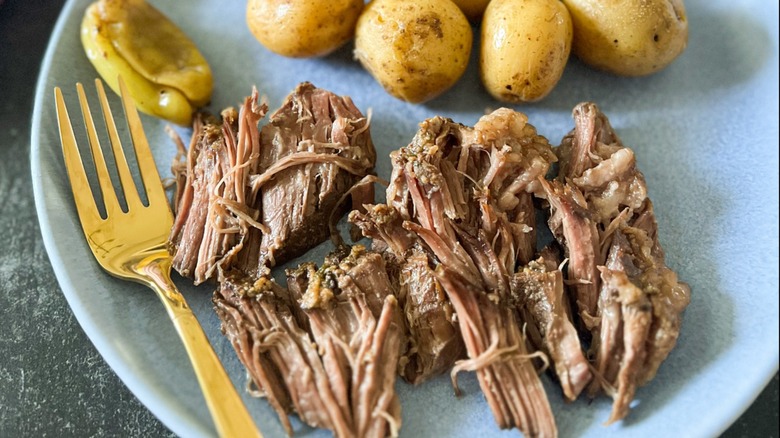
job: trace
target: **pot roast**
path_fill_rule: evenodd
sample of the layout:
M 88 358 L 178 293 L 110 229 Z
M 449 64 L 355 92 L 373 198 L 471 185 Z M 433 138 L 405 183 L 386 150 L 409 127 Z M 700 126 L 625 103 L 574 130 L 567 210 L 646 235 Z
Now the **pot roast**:
M 448 371 L 458 394 L 457 373 L 473 371 L 499 428 L 518 428 L 525 436 L 557 436 L 556 422 L 539 375 L 547 369 L 568 401 L 584 392 L 593 397 L 603 392 L 615 399 L 608 423 L 625 418 L 638 387 L 651 380 L 676 343 L 690 290 L 665 263 L 651 201 L 633 152 L 623 145 L 604 114 L 591 102 L 574 108 L 575 127 L 556 149 L 518 112 L 503 108 L 482 117 L 472 128 L 439 116 L 423 121 L 410 144 L 391 153 L 392 170 L 384 204 L 375 204 L 370 184 L 376 157 L 367 121 L 350 99 L 301 83 L 263 127 L 258 125 L 268 111 L 255 90 L 238 110 L 223 110 L 221 118 L 197 117 L 191 142 L 177 166 L 176 218 L 170 240 L 175 270 L 199 284 L 212 278 L 218 285 L 212 299 L 224 332 L 248 372 L 252 390 L 268 399 L 289 434 L 293 431 L 288 415 L 295 412 L 308 425 L 329 429 L 338 437 L 396 436 L 401 425 L 400 404 L 394 388 L 397 375 L 415 385 Z M 271 279 L 271 268 L 304 253 L 328 238 L 333 220 L 345 212 L 351 199 L 350 222 L 372 241 L 371 247 L 339 245 L 320 266 L 307 262 L 286 271 L 286 288 Z M 555 241 L 549 244 L 539 239 L 538 227 L 549 227 Z M 550 214 L 537 221 L 540 210 Z

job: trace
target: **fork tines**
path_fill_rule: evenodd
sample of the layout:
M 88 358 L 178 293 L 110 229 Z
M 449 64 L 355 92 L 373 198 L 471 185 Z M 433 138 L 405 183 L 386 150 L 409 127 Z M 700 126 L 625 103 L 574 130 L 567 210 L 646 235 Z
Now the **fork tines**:
M 63 150 L 63 154 L 80 219 L 100 220 L 100 217 L 78 148 L 76 139 L 60 87 L 55 87 L 55 96 L 58 122 Z M 167 199 L 136 108 L 123 81 L 119 78 L 119 84 L 123 106 L 144 188 L 150 205 L 163 202 L 167 205 Z M 101 148 L 94 122 L 82 84 L 77 82 L 77 91 L 92 156 L 107 217 L 123 213 L 111 181 L 108 168 Z M 119 178 L 128 210 L 140 209 L 144 207 L 132 176 L 101 79 L 96 79 L 95 83 Z

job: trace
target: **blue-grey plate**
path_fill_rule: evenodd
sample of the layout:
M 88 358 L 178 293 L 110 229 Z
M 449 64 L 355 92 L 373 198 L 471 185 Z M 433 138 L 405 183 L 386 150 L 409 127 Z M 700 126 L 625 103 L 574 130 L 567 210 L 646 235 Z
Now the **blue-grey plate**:
M 626 421 L 604 428 L 611 407 L 608 398 L 565 404 L 556 385 L 544 377 L 561 436 L 716 436 L 745 410 L 778 368 L 778 4 L 764 1 L 689 0 L 690 39 L 686 52 L 666 70 L 645 78 L 618 78 L 592 70 L 573 58 L 555 91 L 539 104 L 513 106 L 529 115 L 531 122 L 555 145 L 572 126 L 570 111 L 579 101 L 594 100 L 609 117 L 625 143 L 634 149 L 654 201 L 667 262 L 692 287 L 692 301 L 685 314 L 680 340 L 653 382 L 637 391 L 635 406 Z M 83 328 L 107 362 L 137 397 L 176 434 L 189 437 L 216 434 L 183 348 L 155 295 L 144 287 L 110 278 L 95 263 L 81 233 L 62 161 L 52 91 L 54 85 L 63 87 L 74 120 L 78 113 L 74 83 L 84 82 L 93 97 L 96 72 L 85 57 L 79 39 L 79 25 L 88 0 L 68 1 L 51 38 L 38 83 L 32 129 L 32 174 L 37 210 L 47 251 L 65 296 Z M 215 88 L 211 112 L 239 103 L 256 84 L 274 109 L 300 80 L 352 97 L 361 110 L 373 109 L 372 134 L 380 155 L 379 175 L 389 176 L 388 152 L 409 142 L 419 121 L 434 115 L 445 115 L 472 125 L 485 110 L 501 106 L 481 89 L 474 55 L 469 69 L 454 89 L 426 105 L 411 105 L 392 99 L 352 58 L 350 45 L 323 59 L 295 60 L 273 55 L 254 40 L 245 23 L 245 2 L 192 1 L 153 1 L 193 39 L 214 68 Z M 462 376 L 464 396 L 455 398 L 447 376 L 415 388 L 398 381 L 403 413 L 402 436 L 516 436 L 497 429 L 473 376 Z M 210 301 L 212 286 L 194 287 L 178 277 L 180 285 L 237 387 L 243 388 L 247 377 L 228 342 L 222 337 Z M 163 175 L 167 174 L 175 150 L 160 119 L 142 118 Z M 245 394 L 243 398 L 266 436 L 284 436 L 282 427 L 266 401 Z M 317 261 L 329 248 L 325 244 L 305 257 Z M 295 422 L 297 433 L 325 435 Z

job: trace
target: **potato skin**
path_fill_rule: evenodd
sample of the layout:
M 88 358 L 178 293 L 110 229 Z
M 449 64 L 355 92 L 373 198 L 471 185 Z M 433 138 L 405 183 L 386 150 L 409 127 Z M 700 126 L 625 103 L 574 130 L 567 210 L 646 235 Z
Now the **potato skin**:
M 460 9 L 451 0 L 373 0 L 366 8 L 358 21 L 355 38 L 355 56 L 374 78 L 393 96 L 406 101 L 416 103 L 425 102 L 439 95 L 456 83 L 467 67 L 472 46 L 473 36 L 470 24 Z
M 334 51 L 352 38 L 357 20 L 364 7 L 364 0 L 248 0 L 246 18 L 249 29 L 258 41 L 271 51 L 284 56 L 297 58 L 323 56 Z
M 563 4 L 557 0 L 492 0 L 484 14 L 481 29 L 480 73 L 483 84 L 488 92 L 497 99 L 508 102 L 531 102 L 541 100 L 552 90 L 559 80 L 565 68 L 571 50 L 572 36 L 572 23 L 568 12 Z
M 572 15 L 574 27 L 573 53 L 588 65 L 619 75 L 628 76 L 639 76 L 651 74 L 666 67 L 683 52 L 686 47 L 688 38 L 688 23 L 683 0 L 563 0 Z
M 482 16 L 490 0 L 452 0 L 464 13 L 467 17 L 467 18 L 473 22 L 478 22 Z

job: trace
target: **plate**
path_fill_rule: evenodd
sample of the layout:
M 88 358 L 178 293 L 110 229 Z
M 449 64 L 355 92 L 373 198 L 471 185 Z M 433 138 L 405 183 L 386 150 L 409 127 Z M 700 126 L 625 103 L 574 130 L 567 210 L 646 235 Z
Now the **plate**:
M 741 2 L 702 0 L 687 4 L 691 32 L 687 51 L 664 72 L 645 78 L 619 78 L 597 72 L 572 59 L 554 93 L 538 104 L 513 106 L 529 115 L 530 121 L 555 145 L 572 126 L 570 111 L 579 101 L 592 100 L 608 115 L 625 144 L 634 149 L 656 207 L 661 240 L 670 266 L 692 287 L 692 301 L 685 314 L 679 343 L 652 382 L 638 391 L 631 415 L 620 424 L 604 427 L 611 406 L 607 398 L 565 404 L 554 384 L 544 377 L 561 436 L 716 436 L 745 410 L 778 369 L 778 21 L 778 4 L 757 0 Z M 97 74 L 84 55 L 79 40 L 79 24 L 88 1 L 72 0 L 66 4 L 51 39 L 38 82 L 32 129 L 32 176 L 37 210 L 46 248 L 64 294 L 82 327 L 107 362 L 137 397 L 177 435 L 192 437 L 216 434 L 184 351 L 155 295 L 143 287 L 117 280 L 104 274 L 93 260 L 80 230 L 61 157 L 52 88 L 61 85 L 75 119 L 78 112 L 74 83 L 87 83 L 90 96 L 96 96 L 91 82 Z M 324 59 L 290 60 L 270 53 L 254 40 L 245 24 L 243 2 L 201 1 L 153 2 L 193 38 L 213 67 L 216 88 L 209 110 L 217 114 L 224 106 L 237 105 L 255 84 L 274 109 L 298 82 L 307 80 L 336 93 L 350 95 L 361 110 L 373 110 L 372 134 L 381 158 L 411 140 L 418 122 L 436 114 L 472 125 L 485 110 L 501 106 L 481 89 L 474 55 L 467 73 L 451 91 L 426 105 L 411 105 L 392 99 L 353 59 L 349 45 Z M 516 436 L 514 431 L 498 431 L 473 376 L 462 376 L 463 397 L 455 398 L 446 375 L 416 389 L 400 381 L 397 386 L 403 406 L 402 436 Z M 243 389 L 247 377 L 226 339 L 222 337 L 210 301 L 212 286 L 191 287 L 185 279 L 176 278 L 236 386 Z M 159 119 L 142 118 L 162 174 L 168 174 L 174 148 Z M 265 401 L 242 394 L 256 422 L 267 436 L 284 436 L 280 423 Z M 381 176 L 389 176 L 390 160 L 381 159 L 376 169 Z M 296 433 L 329 435 L 295 423 Z M 328 249 L 325 244 L 306 257 L 319 261 Z

